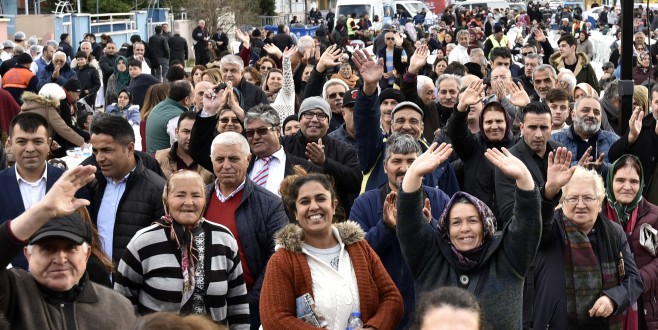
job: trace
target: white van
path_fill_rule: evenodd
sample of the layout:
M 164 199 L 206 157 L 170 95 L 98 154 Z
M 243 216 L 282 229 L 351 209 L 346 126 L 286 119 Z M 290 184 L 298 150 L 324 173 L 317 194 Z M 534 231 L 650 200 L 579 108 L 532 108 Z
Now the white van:
M 359 17 L 363 15 L 368 14 L 371 20 L 373 20 L 376 14 L 380 19 L 384 17 L 384 5 L 382 0 L 338 0 L 336 4 L 336 8 L 335 12 L 337 17 L 343 15 L 347 18 L 354 13 Z
M 497 9 L 502 10 L 511 8 L 508 2 L 504 0 L 491 0 L 487 1 L 481 0 L 466 0 L 464 1 L 451 1 L 451 4 L 465 8 L 470 9 L 474 9 L 478 7 L 485 9 Z

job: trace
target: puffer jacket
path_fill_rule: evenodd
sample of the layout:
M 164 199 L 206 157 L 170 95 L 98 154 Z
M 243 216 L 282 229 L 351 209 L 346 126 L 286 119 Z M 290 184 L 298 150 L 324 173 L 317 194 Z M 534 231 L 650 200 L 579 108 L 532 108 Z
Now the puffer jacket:
M 162 201 L 162 195 L 165 182 L 164 178 L 145 167 L 139 155 L 135 153 L 136 166 L 128 178 L 125 190 L 117 206 L 116 219 L 114 227 L 114 237 L 112 251 L 113 263 L 118 264 L 128 244 L 136 232 L 150 225 L 154 221 L 161 218 L 164 214 L 164 209 Z M 107 184 L 107 180 L 98 166 L 95 180 L 87 185 L 91 203 L 89 207 L 92 220 L 96 225 L 99 210 Z M 93 155 L 84 162 L 91 161 L 96 162 Z
M 55 133 L 68 141 L 74 145 L 82 147 L 85 142 L 83 137 L 76 133 L 72 128 L 68 126 L 59 113 L 56 101 L 44 97 L 30 92 L 24 92 L 23 97 L 24 102 L 21 108 L 22 112 L 32 112 L 37 113 L 45 118 Z
M 605 154 L 600 170 L 600 174 L 604 177 L 606 177 L 610 163 L 608 155 L 610 148 L 619 138 L 619 136 L 613 132 L 604 130 L 600 130 L 597 136 L 596 149 L 592 151 L 592 157 L 597 158 L 600 153 Z M 574 132 L 572 127 L 568 127 L 552 134 L 551 140 L 564 144 L 567 149 L 572 152 L 571 166 L 576 166 L 579 160 L 578 155 L 577 144 L 574 137 Z
M 590 63 L 589 57 L 584 53 L 578 52 L 576 53 L 577 59 L 577 65 L 574 74 L 578 83 L 587 83 L 593 87 L 599 94 L 601 91 L 596 74 L 593 68 Z M 557 70 L 565 67 L 563 59 L 558 51 L 550 56 L 550 64 Z

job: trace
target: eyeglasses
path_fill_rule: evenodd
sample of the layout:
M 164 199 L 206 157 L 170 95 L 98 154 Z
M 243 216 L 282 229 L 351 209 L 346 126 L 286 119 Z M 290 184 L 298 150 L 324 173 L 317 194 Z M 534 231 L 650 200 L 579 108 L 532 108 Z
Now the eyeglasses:
M 317 118 L 319 121 L 323 121 L 327 119 L 328 119 L 328 115 L 323 112 L 314 112 L 308 111 L 303 113 L 303 117 L 306 119 L 313 119 L 313 117 L 317 116 Z
M 527 56 L 531 54 L 535 54 L 535 52 L 528 52 L 524 53 L 520 53 L 523 55 L 521 56 Z
M 260 66 L 261 71 L 262 70 L 266 70 L 268 71 L 272 69 L 274 67 L 268 66 Z
M 338 97 L 343 97 L 345 93 L 343 92 L 340 92 L 336 93 L 332 93 L 327 96 L 331 99 L 334 99 Z
M 246 130 L 246 134 L 248 138 L 253 138 L 257 133 L 260 137 L 261 136 L 267 135 L 269 131 L 274 131 L 278 128 L 273 126 L 271 127 L 262 127 L 255 130 Z
M 393 41 L 396 39 L 394 38 L 388 37 L 384 39 L 387 41 Z
M 581 200 L 586 204 L 590 204 L 599 200 L 594 196 L 589 195 L 587 196 L 572 196 L 564 199 L 564 202 L 570 204 L 576 204 Z
M 237 123 L 241 123 L 240 122 L 237 117 L 223 117 L 225 118 L 220 118 L 220 122 L 224 124 L 228 124 L 229 122 L 239 124 Z

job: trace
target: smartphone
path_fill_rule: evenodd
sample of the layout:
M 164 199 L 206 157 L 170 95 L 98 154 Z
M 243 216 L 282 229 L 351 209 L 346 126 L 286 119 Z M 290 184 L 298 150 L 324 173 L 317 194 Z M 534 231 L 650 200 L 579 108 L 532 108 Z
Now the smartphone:
M 217 94 L 219 93 L 219 91 L 226 89 L 227 86 L 226 83 L 222 83 L 220 84 L 216 87 L 213 90 L 214 93 Z

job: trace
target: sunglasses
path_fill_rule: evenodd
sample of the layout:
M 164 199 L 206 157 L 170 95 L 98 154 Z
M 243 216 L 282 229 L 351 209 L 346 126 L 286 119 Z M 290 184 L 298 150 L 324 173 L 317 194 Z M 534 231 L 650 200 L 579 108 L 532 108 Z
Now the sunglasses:
M 392 38 L 388 37 L 384 39 L 387 41 L 394 41 L 395 39 L 396 38 Z
M 225 117 L 220 119 L 220 122 L 224 124 L 228 124 L 229 122 L 237 124 L 241 123 L 240 122 L 237 117 Z
M 328 115 L 323 112 L 312 112 L 308 111 L 303 113 L 303 117 L 306 119 L 312 119 L 317 116 L 317 118 L 319 121 L 323 121 L 327 119 L 328 119 Z
M 257 133 L 260 137 L 261 136 L 267 135 L 269 131 L 275 131 L 276 129 L 276 127 L 272 127 L 262 127 L 255 130 L 246 130 L 246 136 L 249 138 L 253 138 Z
M 528 52 L 524 53 L 520 53 L 523 55 L 521 56 L 527 56 L 531 54 L 536 54 L 533 52 Z
M 327 96 L 331 99 L 334 99 L 338 97 L 343 97 L 345 93 L 343 92 L 340 92 L 336 93 L 332 93 Z

